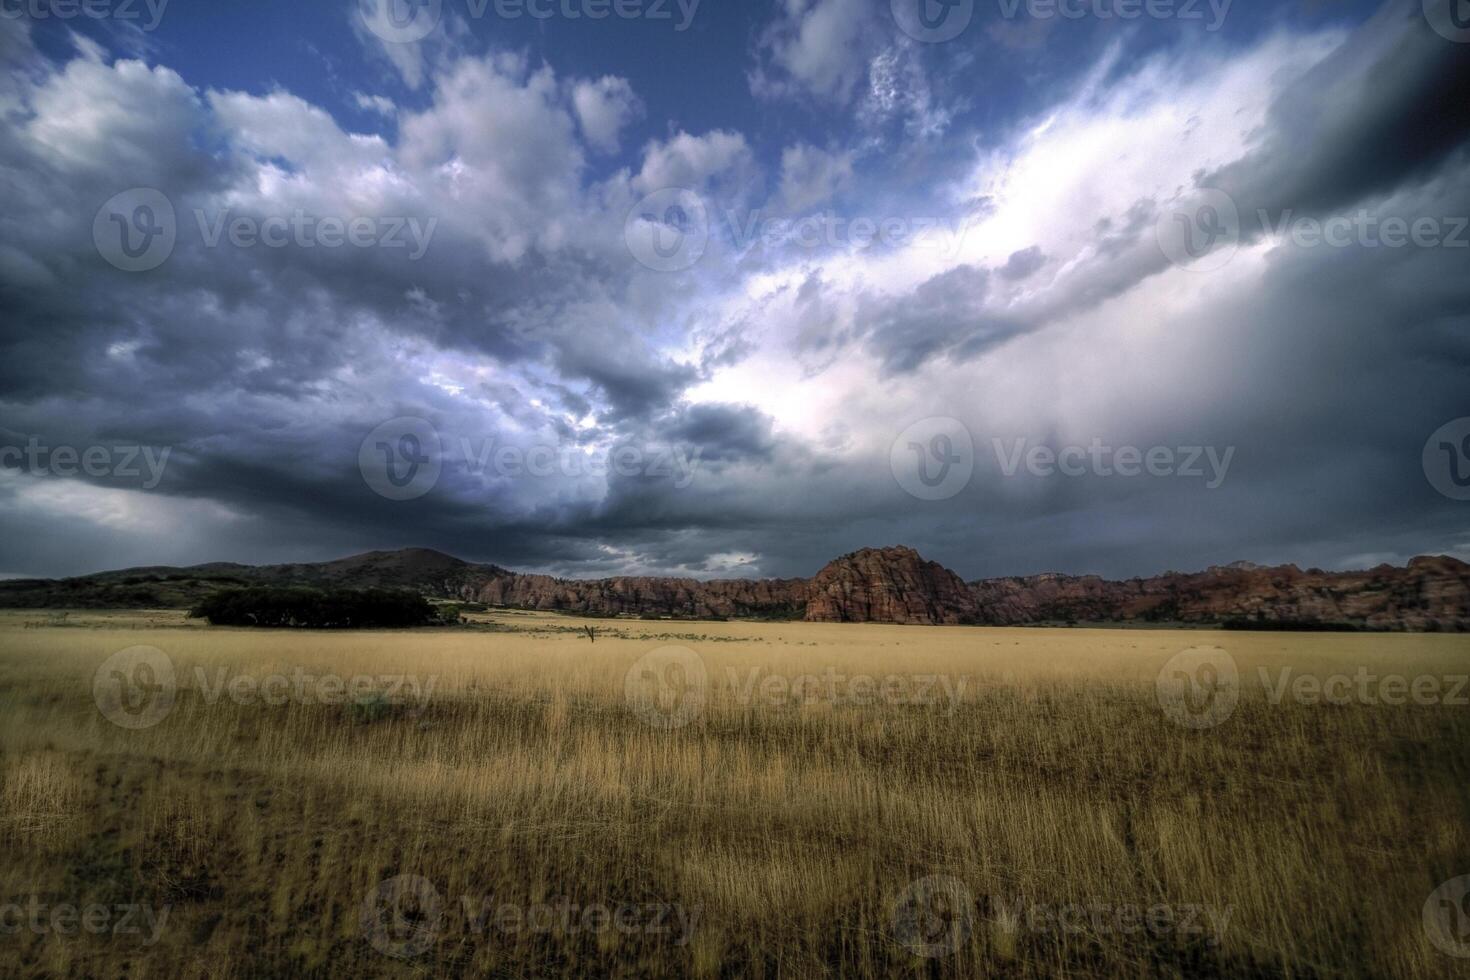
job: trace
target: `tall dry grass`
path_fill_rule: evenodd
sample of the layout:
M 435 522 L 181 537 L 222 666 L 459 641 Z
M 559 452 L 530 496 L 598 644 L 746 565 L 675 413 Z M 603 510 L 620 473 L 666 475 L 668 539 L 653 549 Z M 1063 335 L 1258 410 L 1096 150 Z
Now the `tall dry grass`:
M 0 971 L 15 976 L 135 977 L 376 976 L 1129 976 L 1436 977 L 1467 971 L 1427 941 L 1420 911 L 1438 883 L 1470 872 L 1470 709 L 1444 706 L 1269 704 L 1252 679 L 1257 666 L 1323 673 L 1344 667 L 1449 674 L 1470 671 L 1465 638 L 728 624 L 602 623 L 594 645 L 554 617 L 496 614 L 515 631 L 324 634 L 131 627 L 137 620 L 78 619 L 76 626 L 28 629 L 0 616 L 0 901 L 171 907 L 158 938 L 20 931 L 0 936 Z M 425 707 L 207 702 L 193 668 L 211 677 L 289 673 L 435 677 Z M 941 674 L 968 682 L 957 704 L 742 703 L 749 670 L 788 677 L 829 668 L 848 674 Z M 1203 642 L 1230 650 L 1247 681 L 1239 708 L 1218 728 L 1196 732 L 1173 723 L 1158 706 L 1153 679 L 1170 655 Z M 183 684 L 173 711 L 155 727 L 131 732 L 110 724 L 93 703 L 93 672 L 113 652 L 141 642 L 167 652 Z M 708 704 L 673 731 L 646 724 L 625 700 L 625 674 L 638 657 L 669 643 L 695 650 L 710 670 Z M 676 907 L 688 928 L 473 928 L 468 906 Z M 382 882 L 409 874 L 431 882 L 441 915 L 400 902 L 397 936 L 429 937 L 404 960 L 383 953 L 367 937 L 362 913 Z M 922 957 L 902 916 L 916 882 L 936 875 L 959 884 L 966 930 L 925 919 L 943 949 Z M 1131 929 L 1082 913 L 1059 925 L 1046 909 L 1170 909 L 1175 926 Z M 1180 931 L 1182 916 L 1194 916 L 1202 931 Z

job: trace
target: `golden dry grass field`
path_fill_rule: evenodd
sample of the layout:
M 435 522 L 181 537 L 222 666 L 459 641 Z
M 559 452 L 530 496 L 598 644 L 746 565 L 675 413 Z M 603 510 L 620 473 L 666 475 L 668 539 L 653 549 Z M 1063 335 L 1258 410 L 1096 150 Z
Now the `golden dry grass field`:
M 1470 975 L 1465 893 L 1470 872 L 1470 774 L 1469 639 L 1442 635 L 1318 635 L 1156 630 L 924 628 L 902 626 L 602 621 L 494 611 L 469 628 L 405 632 L 319 633 L 210 629 L 174 613 L 5 613 L 0 625 L 0 975 L 53 977 L 485 976 L 792 977 L 1430 977 Z

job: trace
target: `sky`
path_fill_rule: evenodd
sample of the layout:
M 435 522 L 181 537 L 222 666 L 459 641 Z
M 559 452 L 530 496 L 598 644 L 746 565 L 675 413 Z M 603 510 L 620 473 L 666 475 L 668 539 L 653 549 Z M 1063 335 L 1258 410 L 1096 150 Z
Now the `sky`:
M 859 547 L 905 544 L 971 578 L 1053 571 L 1127 577 L 1245 560 L 1339 569 L 1470 551 L 1470 17 L 1464 1 L 1248 3 L 1243 0 L 300 0 L 0 0 L 0 575 L 60 576 L 135 565 L 323 560 L 373 549 L 425 545 L 473 560 L 562 575 L 802 576 Z

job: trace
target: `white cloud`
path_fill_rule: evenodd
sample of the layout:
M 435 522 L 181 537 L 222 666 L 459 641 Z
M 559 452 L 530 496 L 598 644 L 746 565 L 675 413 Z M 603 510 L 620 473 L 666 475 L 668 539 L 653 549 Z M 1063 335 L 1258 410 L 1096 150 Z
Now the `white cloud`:
M 603 153 L 615 153 L 619 148 L 621 130 L 643 113 L 643 105 L 626 79 L 614 76 L 605 76 L 596 81 L 578 81 L 572 88 L 572 101 L 583 135 L 589 145 Z
M 880 127 L 895 119 L 901 120 L 907 139 L 922 140 L 941 135 L 948 126 L 952 115 L 950 109 L 938 104 L 914 44 L 903 42 L 886 48 L 875 54 L 867 65 L 867 90 L 858 108 L 859 119 L 868 128 Z
M 759 63 L 751 75 L 752 91 L 761 96 L 788 96 L 804 94 L 826 101 L 845 104 L 862 75 L 875 41 L 874 6 L 864 0 L 785 0 L 776 19 L 765 29 L 758 44 Z
M 353 0 L 346 12 L 355 34 L 364 47 L 387 60 L 409 88 L 415 90 L 421 88 L 428 76 L 429 45 L 444 39 L 445 26 L 436 23 L 428 37 L 416 40 L 387 40 L 402 35 L 415 36 L 415 32 L 400 30 L 393 22 L 389 6 L 397 0 Z M 425 6 L 419 15 L 432 8 Z
M 72 174 L 115 179 L 122 173 L 133 183 L 172 186 L 191 182 L 188 175 L 197 169 L 203 157 L 196 149 L 196 134 L 205 118 L 198 97 L 176 72 L 160 66 L 152 68 L 137 60 L 119 60 L 113 66 L 87 58 L 77 58 L 43 81 L 29 96 L 34 115 L 24 130 L 53 166 Z
M 849 185 L 853 175 L 853 152 L 828 152 L 800 142 L 783 150 L 780 183 L 780 192 L 783 204 L 789 211 L 798 212 L 823 204 Z
M 742 134 L 717 129 L 698 137 L 682 131 L 667 141 L 652 141 L 645 148 L 642 168 L 632 182 L 639 194 L 674 187 L 701 189 L 716 177 L 742 177 L 750 175 L 755 167 L 753 155 Z
M 393 101 L 383 96 L 371 95 L 361 92 L 353 92 L 353 99 L 358 108 L 377 113 L 386 117 L 392 118 L 397 113 L 397 107 Z
M 584 162 L 571 113 L 561 101 L 555 74 L 547 67 L 531 71 L 521 58 L 492 55 L 477 59 L 463 59 L 436 76 L 433 103 L 428 110 L 401 116 L 399 157 L 405 167 L 423 176 L 427 190 L 446 202 L 446 210 L 476 225 L 490 255 L 500 261 L 515 261 L 533 247 L 558 248 L 576 229 Z
M 1130 210 L 1139 200 L 1164 200 L 1197 173 L 1244 156 L 1273 96 L 1342 41 L 1339 34 L 1292 36 L 1283 33 L 1231 59 L 1201 51 L 1148 61 L 1129 75 L 1100 82 L 1112 62 L 1104 60 L 1088 83 L 1004 148 L 979 159 L 972 173 L 935 197 L 949 197 L 957 217 L 965 202 L 986 196 L 991 204 L 951 250 L 922 247 L 800 255 L 792 265 L 747 283 L 710 317 L 761 325 L 756 352 L 741 364 L 723 368 L 690 394 L 698 400 L 726 401 L 743 397 L 774 417 L 783 431 L 815 440 L 832 426 L 852 426 L 854 419 L 921 418 L 944 404 L 969 405 L 978 417 L 1026 420 L 1027 430 L 1045 432 L 1063 415 L 1079 426 L 1120 391 L 1138 392 L 1151 387 L 1163 401 L 1178 395 L 1166 384 L 1145 385 L 1124 359 L 1139 356 L 1157 334 L 1138 323 L 1191 322 L 1212 301 L 1193 274 L 1178 269 L 1142 282 L 1140 269 L 1099 252 L 1100 221 L 1122 233 Z M 856 313 L 882 297 L 908 297 L 918 286 L 959 267 L 1002 269 L 1015 252 L 1037 247 L 1051 259 L 1042 274 L 1015 282 L 991 275 L 985 311 L 1052 329 L 1007 344 L 1005 361 L 981 358 L 958 366 L 940 356 L 910 376 L 873 384 L 882 362 L 876 351 L 863 349 Z M 1124 351 L 1100 372 L 1096 356 L 1077 361 L 1066 383 L 1072 403 L 1061 406 L 1026 379 L 1056 376 L 1055 360 L 1068 344 Z M 1243 290 L 1263 269 L 1257 253 L 1247 249 L 1211 287 Z M 879 422 L 864 440 L 858 428 L 851 445 L 873 451 L 891 426 Z M 1154 251 L 1152 214 L 1144 227 L 1136 230 L 1140 250 Z M 802 170 L 794 153 L 792 167 L 783 168 L 783 188 L 804 183 L 786 176 Z M 1109 302 L 1103 286 L 1116 281 L 1123 295 Z M 944 340 L 963 340 L 963 331 L 945 329 Z M 810 315 L 819 300 L 825 309 L 815 322 Z M 816 276 L 821 288 L 802 290 Z

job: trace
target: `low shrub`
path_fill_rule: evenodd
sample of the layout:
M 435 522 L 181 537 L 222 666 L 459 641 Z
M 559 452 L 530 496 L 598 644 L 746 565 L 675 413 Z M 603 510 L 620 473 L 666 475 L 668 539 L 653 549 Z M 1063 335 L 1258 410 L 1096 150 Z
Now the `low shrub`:
M 207 619 L 212 625 L 285 628 L 330 629 L 395 628 L 442 625 L 440 614 L 426 599 L 414 593 L 375 589 L 362 590 L 279 587 L 251 587 L 222 590 L 211 595 L 190 611 L 190 616 Z

